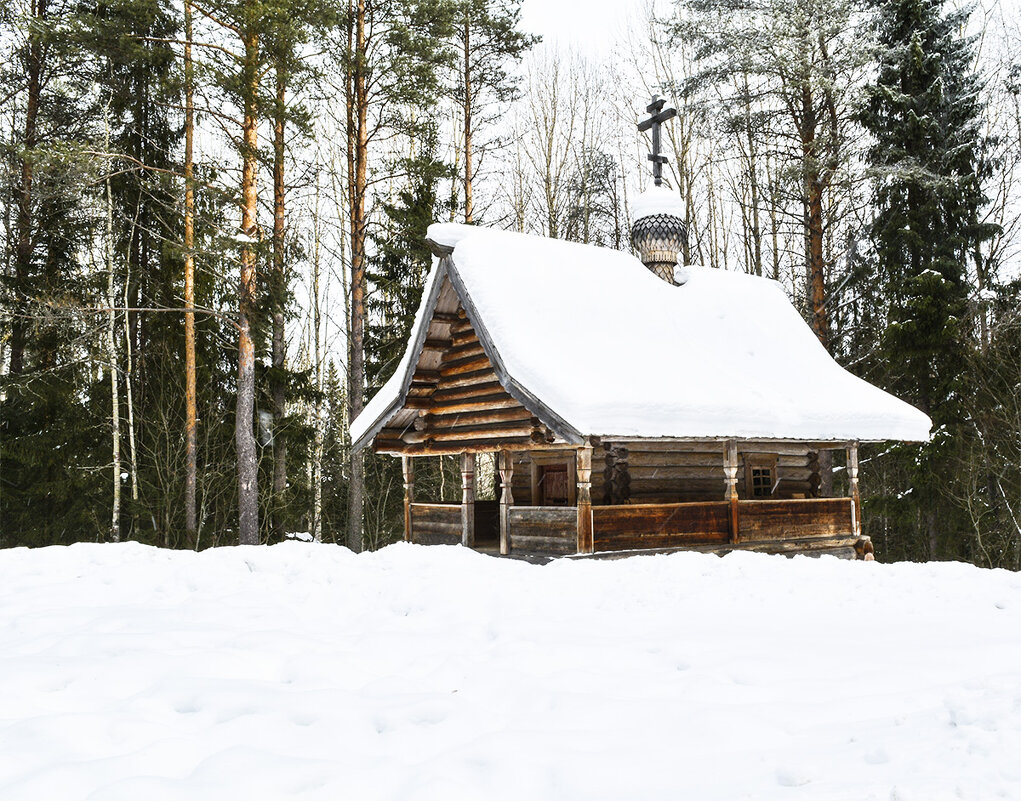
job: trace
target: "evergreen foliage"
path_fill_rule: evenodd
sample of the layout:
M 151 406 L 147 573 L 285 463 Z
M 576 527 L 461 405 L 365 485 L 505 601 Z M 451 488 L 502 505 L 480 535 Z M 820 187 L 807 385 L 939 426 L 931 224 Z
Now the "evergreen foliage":
M 964 434 L 964 399 L 971 394 L 967 363 L 977 344 L 969 304 L 968 260 L 996 228 L 979 222 L 989 164 L 984 162 L 979 79 L 973 74 L 974 41 L 959 34 L 970 10 L 944 11 L 942 0 L 889 0 L 880 6 L 878 16 L 879 69 L 875 83 L 868 88 L 861 122 L 875 140 L 867 159 L 875 180 L 874 215 L 869 232 L 874 249 L 876 299 L 884 308 L 875 375 L 889 390 L 927 412 L 934 422 L 934 440 L 920 447 L 898 446 L 889 457 L 901 460 L 913 492 L 885 505 L 893 509 L 908 538 L 931 558 L 969 556 L 961 541 L 949 542 L 940 532 L 955 531 L 953 506 L 949 502 Z

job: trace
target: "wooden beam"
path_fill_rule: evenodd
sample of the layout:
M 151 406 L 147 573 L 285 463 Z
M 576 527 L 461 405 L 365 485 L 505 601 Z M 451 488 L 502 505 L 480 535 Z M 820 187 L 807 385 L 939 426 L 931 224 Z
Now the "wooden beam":
M 508 555 L 510 551 L 510 538 L 509 513 L 514 502 L 512 490 L 513 474 L 513 456 L 508 450 L 502 450 L 499 454 L 499 462 L 498 466 L 501 483 L 500 514 L 500 555 Z
M 435 311 L 432 316 L 432 321 L 444 324 L 453 324 L 459 322 L 460 319 L 456 312 L 447 312 Z
M 474 547 L 474 510 L 475 454 L 464 452 L 461 456 L 462 498 L 461 516 L 462 524 L 462 545 L 469 547 Z
M 402 471 L 404 483 L 404 540 L 410 542 L 412 538 L 412 529 L 411 506 L 414 501 L 414 465 L 411 456 L 405 455 L 401 457 L 402 465 Z
M 725 498 L 730 504 L 730 541 L 735 545 L 739 540 L 739 529 L 740 525 L 739 512 L 739 503 L 737 487 L 738 478 L 737 477 L 739 465 L 736 440 L 729 440 L 725 443 L 724 452 L 724 466 L 726 489 Z
M 433 428 L 467 426 L 500 422 L 530 422 L 534 426 L 540 425 L 538 420 L 527 410 L 517 405 L 513 407 L 454 412 L 449 413 L 442 407 L 433 409 L 431 413 L 419 419 L 424 423 Z
M 423 350 L 446 351 L 451 345 L 451 341 L 444 339 L 426 339 L 423 346 Z
M 435 384 L 440 378 L 440 374 L 438 370 L 425 370 L 417 369 L 413 375 L 412 379 L 412 383 L 423 384 Z
M 436 390 L 441 390 L 458 387 L 462 387 L 485 382 L 498 381 L 497 375 L 490 366 L 467 373 L 451 376 L 446 376 L 440 381 L 438 371 L 436 373 L 439 384 Z
M 486 368 L 491 368 L 491 364 L 488 358 L 485 354 L 477 355 L 474 355 L 445 362 L 440 367 L 440 376 L 444 378 L 474 372 Z
M 432 396 L 436 402 L 456 400 L 499 393 L 503 391 L 502 385 L 496 379 L 482 383 L 477 383 L 459 387 L 452 387 L 436 388 Z
M 861 503 L 859 483 L 858 441 L 854 441 L 847 446 L 847 466 L 852 507 L 852 521 L 853 531 L 857 536 L 861 536 L 862 529 L 861 520 Z
M 520 403 L 505 393 L 498 392 L 482 396 L 441 404 L 437 404 L 434 397 L 433 409 L 435 415 L 449 415 L 463 412 L 491 410 L 513 408 L 522 408 Z
M 576 469 L 577 483 L 577 552 L 585 554 L 593 552 L 593 525 L 591 499 L 591 483 L 592 455 L 593 449 L 589 443 L 577 449 Z

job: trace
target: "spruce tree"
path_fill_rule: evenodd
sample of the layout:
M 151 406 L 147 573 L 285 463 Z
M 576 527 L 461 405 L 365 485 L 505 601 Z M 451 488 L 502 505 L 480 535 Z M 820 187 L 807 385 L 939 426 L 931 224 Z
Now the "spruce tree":
M 901 505 L 901 520 L 916 531 L 919 550 L 931 559 L 952 553 L 941 540 L 939 528 L 950 529 L 953 523 L 939 514 L 954 477 L 948 474 L 949 457 L 960 439 L 962 420 L 961 398 L 968 392 L 966 366 L 973 338 L 968 315 L 967 259 L 994 230 L 979 223 L 979 212 L 984 203 L 980 85 L 973 72 L 974 40 L 960 35 L 970 10 L 944 11 L 942 0 L 887 0 L 878 9 L 879 68 L 875 82 L 869 87 L 861 121 L 875 139 L 867 159 L 875 180 L 874 215 L 870 231 L 875 253 L 876 279 L 888 309 L 879 349 L 887 388 L 932 416 L 934 440 L 921 448 L 900 448 L 915 487 Z

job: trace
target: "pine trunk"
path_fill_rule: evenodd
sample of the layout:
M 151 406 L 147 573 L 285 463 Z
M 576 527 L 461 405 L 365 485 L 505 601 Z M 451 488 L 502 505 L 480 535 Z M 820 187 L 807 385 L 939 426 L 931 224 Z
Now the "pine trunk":
M 351 194 L 351 297 L 348 384 L 348 422 L 353 421 L 363 409 L 364 373 L 365 274 L 365 196 L 367 181 L 367 104 L 365 69 L 365 0 L 357 0 L 355 8 L 352 106 L 348 113 L 353 115 L 354 139 L 354 175 L 349 178 L 353 182 Z M 364 460 L 361 452 L 356 453 L 352 450 L 350 457 L 350 472 L 347 544 L 356 553 L 362 549 L 364 493 Z
M 194 196 L 193 173 L 194 119 L 194 68 L 191 49 L 192 29 L 192 17 L 191 4 L 186 0 L 184 5 L 186 42 L 185 49 L 185 157 L 184 166 L 185 188 L 184 213 L 184 284 L 185 318 L 185 391 L 186 413 L 185 434 L 186 456 L 185 495 L 185 524 L 186 546 L 192 549 L 198 546 L 196 497 L 197 485 L 197 402 L 194 273 Z

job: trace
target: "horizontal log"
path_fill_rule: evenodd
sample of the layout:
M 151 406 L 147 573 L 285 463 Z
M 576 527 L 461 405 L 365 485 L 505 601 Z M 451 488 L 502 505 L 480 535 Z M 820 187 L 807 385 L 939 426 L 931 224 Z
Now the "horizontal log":
M 435 338 L 427 338 L 423 345 L 423 350 L 442 351 L 447 351 L 451 346 L 451 342 L 449 339 Z
M 415 544 L 426 545 L 457 545 L 461 543 L 461 533 L 459 532 L 455 535 L 431 533 L 432 532 L 418 532 L 413 529 L 411 537 L 411 541 Z
M 376 452 L 398 455 L 423 456 L 436 456 L 455 455 L 461 453 L 482 453 L 495 452 L 501 450 L 528 450 L 535 447 L 535 443 L 530 437 L 526 439 L 492 439 L 453 441 L 438 443 L 428 441 L 421 443 L 396 443 L 392 440 L 388 440 L 383 447 L 375 447 Z
M 422 384 L 434 384 L 440 379 L 440 374 L 438 370 L 427 370 L 417 369 L 413 375 L 412 380 L 413 383 Z
M 437 384 L 437 391 L 453 388 L 461 387 L 488 382 L 498 381 L 496 374 L 490 365 L 485 368 L 468 373 L 443 377 Z
M 500 391 L 493 393 L 455 401 L 435 402 L 433 406 L 433 415 L 450 415 L 463 412 L 504 409 L 511 408 L 522 408 L 520 402 L 505 392 Z
M 453 324 L 460 323 L 463 319 L 455 312 L 451 312 L 435 311 L 432 317 L 432 321 L 445 324 Z
M 474 341 L 479 341 L 476 332 L 470 328 L 467 330 L 460 330 L 451 334 L 451 338 L 454 345 L 459 345 Z
M 416 521 L 412 520 L 412 530 L 413 534 L 430 534 L 434 535 L 455 537 L 460 541 L 462 530 L 462 526 L 460 520 L 456 523 L 438 522 L 423 520 Z
M 488 357 L 482 354 L 449 361 L 442 364 L 440 368 L 440 373 L 441 377 L 447 377 L 471 373 L 487 367 L 492 367 Z
M 443 363 L 448 363 L 471 356 L 476 356 L 485 354 L 482 344 L 477 340 L 467 342 L 463 344 L 449 346 L 444 353 L 443 358 Z
M 510 535 L 510 552 L 552 554 L 562 555 L 576 553 L 577 549 L 576 531 L 572 531 L 570 537 L 556 537 L 532 536 L 517 534 L 512 531 Z
M 500 422 L 475 425 L 461 425 L 447 429 L 430 428 L 426 433 L 435 443 L 474 437 L 503 438 L 527 437 L 531 435 L 534 427 L 530 421 L 519 424 Z M 406 441 L 414 441 L 405 436 Z
M 483 409 L 475 411 L 464 411 L 448 414 L 440 414 L 430 415 L 419 419 L 435 430 L 446 429 L 461 426 L 479 425 L 499 422 L 506 423 L 530 423 L 533 427 L 540 424 L 538 419 L 531 415 L 529 411 L 519 405 L 506 408 L 496 409 Z
M 464 399 L 504 391 L 499 381 L 495 380 L 455 387 L 436 388 L 433 392 L 432 397 L 437 403 Z
M 678 465 L 664 466 L 635 466 L 629 465 L 629 473 L 633 482 L 645 479 L 658 479 L 662 480 L 679 479 L 690 479 L 723 482 L 724 478 L 723 466 L 721 462 L 717 471 L 701 466 Z
M 687 533 L 645 532 L 623 534 L 605 535 L 593 534 L 593 551 L 646 550 L 668 548 L 680 548 L 692 545 L 727 542 L 730 532 L 718 532 L 709 531 Z
M 722 494 L 725 488 L 725 483 L 722 475 L 719 479 L 707 478 L 671 479 L 667 478 L 638 476 L 632 475 L 630 483 L 632 495 L 651 492 L 718 492 Z
M 453 505 L 448 504 L 442 505 L 427 505 L 413 504 L 411 510 L 412 525 L 414 526 L 420 523 L 454 525 L 460 528 L 461 522 L 461 504 Z
M 513 507 L 510 512 L 511 523 L 522 525 L 529 525 L 553 527 L 574 526 L 578 517 L 576 507 L 544 506 Z

